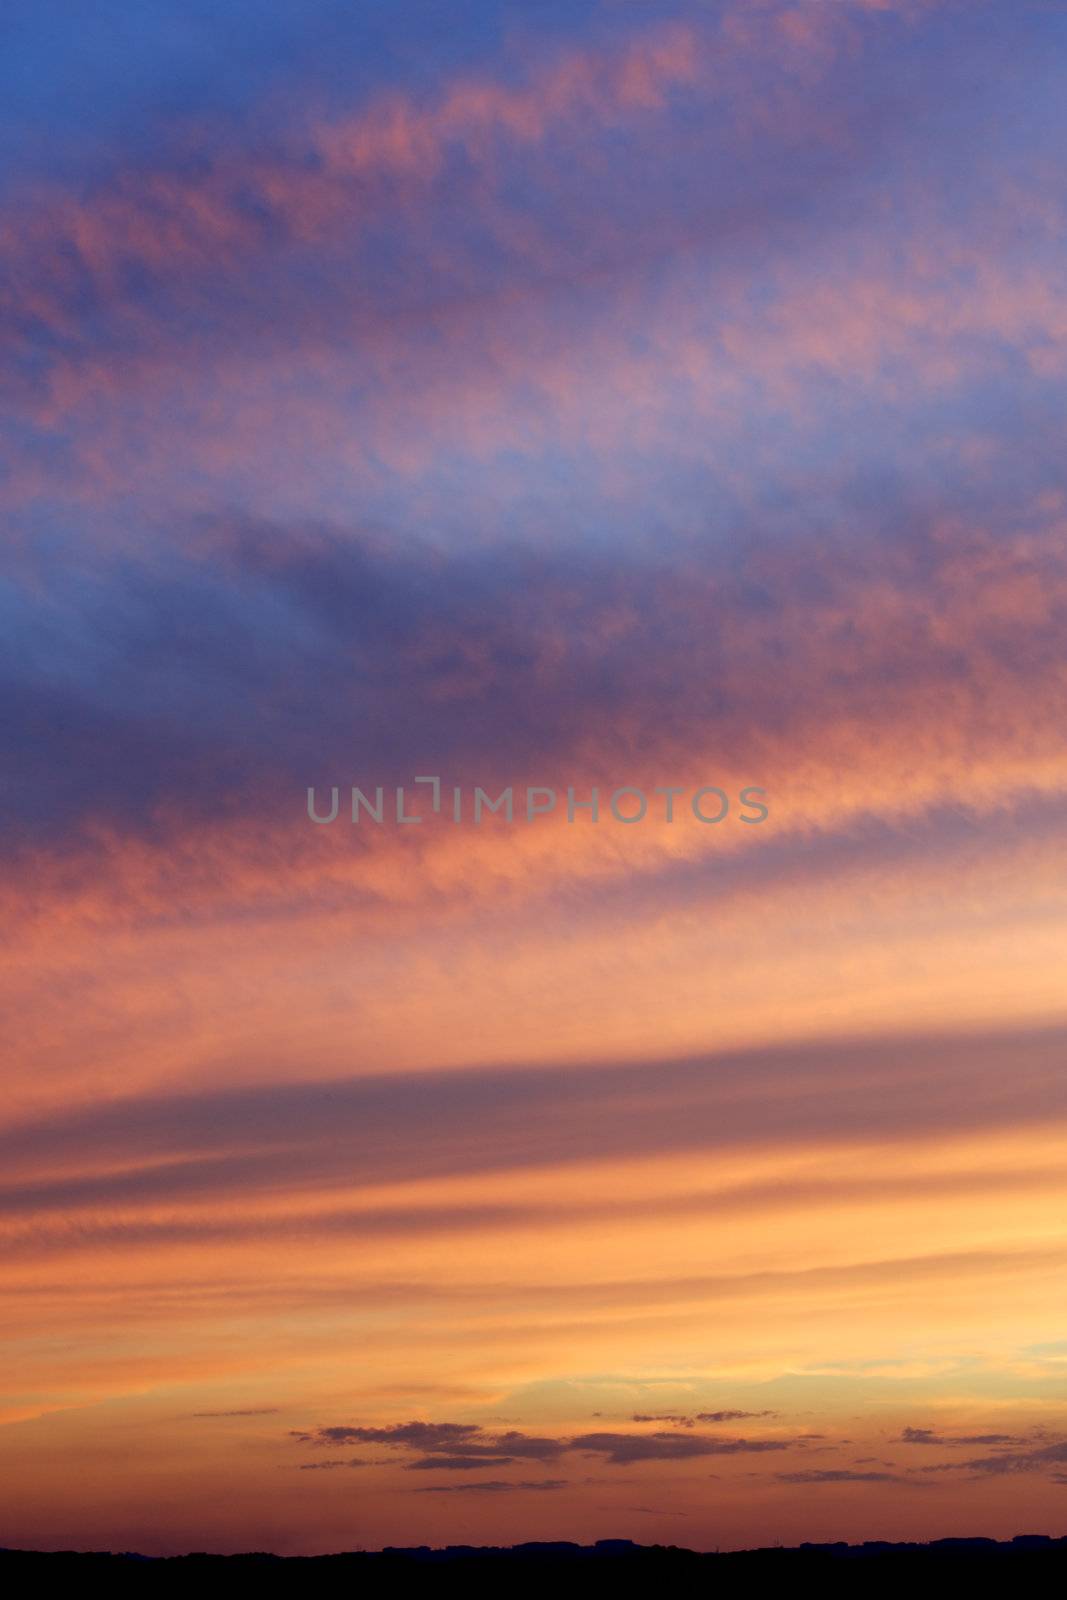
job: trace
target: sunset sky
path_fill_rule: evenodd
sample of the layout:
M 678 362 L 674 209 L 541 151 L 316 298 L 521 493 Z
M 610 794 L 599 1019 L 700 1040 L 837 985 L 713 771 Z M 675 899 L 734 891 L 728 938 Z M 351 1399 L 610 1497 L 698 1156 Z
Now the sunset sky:
M 401 1544 L 621 1537 L 705 1547 L 1067 1530 L 1067 103 L 1067 5 L 998 0 L 7 0 L 0 18 L 0 670 L 3 1103 L 0 1121 L 0 1547 L 312 1552 Z M 473 817 L 474 789 L 514 791 L 515 813 Z M 351 787 L 383 792 L 383 821 L 349 819 Z M 620 822 L 608 802 L 621 787 L 648 797 L 645 817 Z M 699 789 L 727 797 L 720 823 L 693 814 Z M 765 820 L 745 822 L 743 789 L 762 790 Z M 527 789 L 560 797 L 527 820 Z

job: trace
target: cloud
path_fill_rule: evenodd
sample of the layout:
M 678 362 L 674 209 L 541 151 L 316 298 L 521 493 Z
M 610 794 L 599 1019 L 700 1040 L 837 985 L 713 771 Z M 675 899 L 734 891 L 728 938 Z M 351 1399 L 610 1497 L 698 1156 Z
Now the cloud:
M 521 1459 L 554 1460 L 569 1452 L 601 1457 L 607 1465 L 624 1466 L 656 1461 L 686 1461 L 710 1457 L 738 1457 L 784 1451 L 820 1434 L 777 1439 L 723 1438 L 678 1428 L 646 1434 L 600 1431 L 559 1438 L 527 1435 L 518 1430 L 494 1432 L 474 1423 L 413 1421 L 375 1426 L 325 1425 L 312 1430 L 294 1430 L 289 1436 L 302 1443 L 326 1446 L 356 1441 L 376 1444 L 415 1455 L 404 1467 L 411 1471 L 467 1472 L 508 1466 Z M 1038 1471 L 1067 1461 L 1067 1444 L 1053 1444 L 1025 1453 L 1010 1453 L 923 1468 L 922 1473 L 965 1469 L 977 1475 Z M 874 1458 L 865 1458 L 849 1469 L 799 1469 L 773 1474 L 776 1481 L 793 1485 L 827 1485 L 855 1482 L 931 1487 L 929 1479 L 887 1470 L 858 1470 Z M 905 1427 L 901 1441 L 924 1444 L 941 1442 L 929 1429 Z M 306 1464 L 327 1469 L 372 1464 L 366 1458 Z M 958 1443 L 1012 1436 L 961 1436 Z M 685 1414 L 661 1414 L 653 1420 L 684 1418 Z M 764 1411 L 744 1414 L 764 1417 L 775 1413 Z M 723 1412 L 697 1414 L 722 1418 Z M 558 1480 L 547 1480 L 543 1486 L 556 1486 Z
M 777 1414 L 771 1411 L 721 1410 L 712 1412 L 703 1412 L 690 1415 L 677 1413 L 655 1414 L 634 1414 L 631 1419 L 635 1423 L 656 1423 L 669 1422 L 681 1427 L 692 1428 L 695 1424 L 722 1423 L 771 1416 Z
M 295 1432 L 292 1436 L 301 1442 L 323 1446 L 354 1442 L 371 1443 L 418 1453 L 417 1459 L 406 1464 L 406 1470 L 466 1471 L 505 1466 L 517 1460 L 553 1460 L 566 1448 L 563 1441 L 525 1434 L 515 1429 L 493 1434 L 474 1424 L 413 1422 L 383 1426 L 323 1426 L 311 1432 Z
M 713 21 L 711 12 L 622 31 L 607 48 L 539 49 L 523 74 L 464 71 L 416 94 L 398 88 L 330 116 L 309 109 L 288 124 L 260 121 L 257 145 L 213 136 L 212 118 L 194 130 L 157 128 L 152 148 L 71 189 L 32 185 L 11 208 L 18 225 L 0 263 L 7 290 L 1 331 L 11 356 L 7 388 L 22 405 L 56 427 L 92 395 L 113 397 L 154 373 L 252 347 L 271 352 L 292 339 L 322 353 L 332 350 L 340 323 L 350 337 L 438 311 L 560 292 L 589 276 L 597 287 L 649 257 L 685 252 L 701 241 L 719 258 L 735 243 L 794 237 L 802 221 L 827 210 L 827 196 L 868 163 L 871 133 L 884 145 L 888 96 L 823 95 L 850 129 L 832 128 L 812 101 L 811 66 L 832 72 L 837 48 L 852 29 L 832 12 L 809 25 L 807 49 L 771 18 L 753 30 L 738 6 Z M 709 146 L 720 153 L 716 185 L 700 184 Z M 607 159 L 624 135 L 628 159 L 620 168 Z M 583 181 L 596 186 L 597 207 L 582 206 Z M 866 70 L 878 76 L 881 54 L 872 40 Z M 774 97 L 775 117 L 764 113 L 768 90 Z M 423 387 L 408 385 L 410 407 Z
M 971 1033 L 876 1042 L 773 1047 L 686 1059 L 590 1068 L 579 1063 L 514 1071 L 480 1067 L 455 1072 L 406 1073 L 126 1096 L 95 1104 L 64 1105 L 0 1130 L 5 1182 L 0 1187 L 0 1216 L 34 1219 L 34 1237 L 47 1246 L 46 1216 L 59 1210 L 67 1216 L 51 1244 L 69 1250 L 99 1242 L 144 1242 L 241 1235 L 238 1222 L 225 1218 L 161 1222 L 135 1212 L 191 1200 L 278 1192 L 279 1185 L 351 1186 L 354 1173 L 367 1185 L 438 1176 L 681 1151 L 800 1145 L 813 1138 L 844 1143 L 876 1130 L 881 1141 L 911 1137 L 920 1101 L 924 1134 L 1046 1123 L 1067 1113 L 1060 1029 L 975 1036 Z M 321 1218 L 321 1233 L 398 1235 L 447 1224 L 456 1228 L 543 1221 L 552 1209 L 526 1204 L 428 1213 L 402 1208 Z M 883 1176 L 876 1185 L 743 1185 L 736 1194 L 697 1197 L 692 1214 L 841 1194 L 930 1192 L 919 1178 L 894 1186 Z M 84 1233 L 68 1225 L 80 1210 L 90 1214 Z M 288 1227 L 314 1231 L 314 1220 L 294 1218 Z M 975 1180 L 952 1173 L 948 1192 Z M 124 1223 L 120 1207 L 136 1213 Z
M 850 1469 L 824 1469 L 799 1471 L 775 1474 L 777 1481 L 794 1485 L 827 1485 L 853 1482 L 883 1484 L 889 1483 L 917 1487 L 930 1487 L 915 1479 L 888 1472 L 861 1472 Z
M 792 1441 L 768 1440 L 724 1439 L 689 1433 L 658 1433 L 646 1435 L 604 1432 L 584 1434 L 571 1439 L 567 1448 L 589 1454 L 599 1454 L 612 1465 L 629 1465 L 637 1462 L 659 1460 L 685 1460 L 710 1456 L 726 1456 L 761 1453 L 786 1449 Z
M 490 1466 L 501 1467 L 525 1459 L 549 1461 L 571 1452 L 601 1456 L 611 1465 L 627 1465 L 640 1461 L 693 1459 L 710 1456 L 733 1456 L 783 1450 L 795 1441 L 726 1439 L 683 1431 L 631 1434 L 616 1432 L 594 1432 L 558 1439 L 527 1435 L 516 1430 L 494 1433 L 473 1424 L 412 1422 L 375 1427 L 326 1425 L 311 1431 L 293 1431 L 290 1436 L 299 1442 L 325 1446 L 360 1440 L 418 1453 L 416 1459 L 406 1464 L 406 1471 L 467 1471 Z
M 1009 1444 L 1018 1442 L 1018 1436 L 996 1433 L 948 1436 L 938 1434 L 927 1428 L 919 1427 L 905 1426 L 899 1436 L 891 1442 L 935 1446 L 964 1446 Z
M 689 1517 L 692 1513 L 674 1508 L 653 1507 L 636 1505 L 624 1507 L 624 1509 L 642 1514 L 661 1516 Z M 615 1509 L 613 1506 L 606 1509 Z
M 376 1427 L 338 1425 L 322 1426 L 310 1433 L 302 1432 L 292 1435 L 302 1441 L 319 1444 L 333 1444 L 359 1441 L 420 1450 L 449 1450 L 480 1433 L 478 1426 L 473 1424 L 412 1421 L 405 1423 Z
M 250 1417 L 277 1414 L 279 1407 L 258 1407 L 221 1411 L 204 1411 L 192 1413 L 192 1417 L 198 1419 Z
M 107 559 L 92 576 L 35 572 L 12 603 L 12 640 L 0 660 L 10 771 L 5 800 L 7 850 L 77 856 L 105 825 L 165 850 L 179 815 L 184 836 L 228 823 L 234 829 L 232 875 L 247 871 L 265 827 L 286 828 L 287 848 L 320 863 L 325 843 L 303 814 L 308 784 L 407 784 L 423 768 L 470 785 L 608 783 L 618 737 L 641 752 L 649 783 L 682 782 L 710 755 L 773 795 L 800 759 L 830 787 L 843 750 L 868 763 L 859 729 L 877 721 L 884 737 L 934 749 L 937 719 L 950 712 L 961 720 L 959 760 L 939 740 L 941 778 L 928 804 L 969 786 L 994 712 L 1014 723 L 1013 743 L 984 751 L 1001 769 L 1014 750 L 1033 766 L 1057 756 L 1033 702 L 1032 685 L 1056 670 L 1067 586 L 1062 538 L 973 525 L 948 537 L 935 518 L 888 542 L 852 526 L 805 542 L 801 558 L 768 537 L 749 539 L 740 555 L 710 540 L 659 563 L 616 550 L 431 552 L 418 542 L 388 547 L 357 529 L 276 527 L 245 517 L 217 521 L 142 558 Z M 396 831 L 343 826 L 346 848 L 374 858 L 397 849 Z M 963 690 L 976 677 L 984 683 L 987 719 L 968 718 Z M 889 816 L 900 797 L 884 791 L 870 803 Z M 789 658 L 792 690 L 783 697 L 779 662 Z M 666 684 L 687 682 L 687 695 L 664 697 Z M 816 697 L 823 712 L 815 725 L 807 708 Z M 437 829 L 437 849 L 455 836 Z
M 553 1479 L 543 1480 L 488 1480 L 478 1482 L 421 1486 L 412 1492 L 421 1493 L 509 1493 L 527 1491 L 553 1491 L 567 1487 L 567 1480 Z
M 621 119 L 646 117 L 696 75 L 696 40 L 692 29 L 669 23 L 637 33 L 610 53 L 568 49 L 523 85 L 470 77 L 446 85 L 436 104 L 396 93 L 355 114 L 277 130 L 252 153 L 238 145 L 198 148 L 197 159 L 120 169 L 82 198 L 55 192 L 21 198 L 19 244 L 8 244 L 2 263 L 9 287 L 4 334 L 21 358 L 47 328 L 53 336 L 53 359 L 85 352 L 87 309 L 99 324 L 126 314 L 127 350 L 138 330 L 137 307 L 152 306 L 159 322 L 174 314 L 174 298 L 213 325 L 209 288 L 220 278 L 248 282 L 248 269 L 313 242 L 321 249 L 331 237 L 352 244 L 389 216 L 415 230 L 429 189 L 450 177 L 454 205 L 456 178 L 465 168 L 489 178 L 495 152 L 538 147 L 563 134 L 575 157 L 574 124 L 609 130 Z M 222 328 L 241 321 L 239 300 L 231 293 Z M 70 339 L 71 321 L 81 323 L 81 338 Z
M 1026 1451 L 1005 1451 L 991 1456 L 974 1458 L 957 1463 L 945 1463 L 942 1470 L 968 1471 L 977 1476 L 1010 1476 L 1042 1472 L 1067 1463 L 1067 1442 L 1061 1442 Z
M 630 1419 L 635 1423 L 659 1423 L 668 1422 L 687 1427 L 693 1426 L 694 1418 L 683 1414 L 668 1413 L 655 1415 L 645 1414 L 634 1414 Z
M 699 1423 L 717 1423 L 748 1419 L 769 1417 L 777 1415 L 774 1411 L 765 1409 L 757 1411 L 735 1410 L 725 1410 L 697 1413 L 694 1420 Z M 816 1437 L 813 1435 L 804 1437 Z

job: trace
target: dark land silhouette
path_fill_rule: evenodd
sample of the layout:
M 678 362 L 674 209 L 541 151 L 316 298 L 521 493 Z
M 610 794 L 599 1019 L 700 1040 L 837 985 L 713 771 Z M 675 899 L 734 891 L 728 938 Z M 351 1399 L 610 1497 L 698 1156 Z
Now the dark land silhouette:
M 989 1580 L 1067 1590 L 1067 1537 L 1022 1534 L 1006 1542 L 981 1537 L 940 1539 L 929 1543 L 843 1542 L 725 1552 L 698 1552 L 676 1546 L 640 1545 L 627 1540 L 602 1540 L 589 1547 L 571 1543 L 527 1543 L 509 1547 L 400 1547 L 303 1557 L 279 1557 L 264 1551 L 226 1556 L 202 1553 L 152 1558 L 135 1553 L 0 1550 L 0 1579 L 12 1594 L 34 1592 L 41 1583 L 75 1584 L 98 1583 L 113 1593 L 185 1592 L 205 1584 L 238 1584 L 251 1592 L 289 1594 L 348 1589 L 351 1593 L 390 1594 L 397 1584 L 433 1593 L 456 1594 L 590 1588 L 605 1585 L 696 1585 L 712 1594 L 741 1594 L 756 1585 L 816 1584 L 824 1592 L 887 1592 L 903 1584 L 940 1588 Z

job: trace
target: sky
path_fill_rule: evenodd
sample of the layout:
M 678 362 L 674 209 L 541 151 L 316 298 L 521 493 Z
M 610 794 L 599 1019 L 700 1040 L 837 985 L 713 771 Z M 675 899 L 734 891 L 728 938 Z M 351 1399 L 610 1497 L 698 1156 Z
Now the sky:
M 0 870 L 2 1023 L 0 1546 L 303 1553 L 396 1545 L 620 1537 L 723 1549 L 810 1540 L 1062 1533 L 1067 1525 L 1067 466 L 1067 214 L 1062 185 L 1067 6 L 978 0 L 453 0 L 98 0 L 7 0 L 0 23 Z

